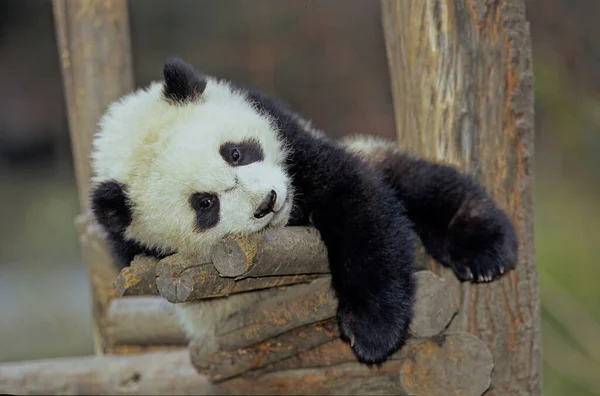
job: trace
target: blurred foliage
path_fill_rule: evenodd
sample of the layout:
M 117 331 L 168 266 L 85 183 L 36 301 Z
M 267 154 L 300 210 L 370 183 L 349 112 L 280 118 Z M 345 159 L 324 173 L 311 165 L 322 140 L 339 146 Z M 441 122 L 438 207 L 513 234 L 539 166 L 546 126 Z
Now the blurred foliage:
M 0 319 L 0 361 L 92 353 L 88 277 L 81 260 L 73 219 L 78 209 L 49 0 L 3 0 L 0 4 L 0 120 Z M 249 83 L 279 95 L 334 136 L 363 132 L 394 137 L 394 123 L 378 2 L 367 0 L 347 0 L 340 9 L 339 0 L 259 1 L 174 0 L 170 1 L 130 0 L 134 65 L 138 86 L 157 78 L 164 58 L 176 54 L 185 57 L 207 72 Z M 596 262 L 594 246 L 600 246 L 600 210 L 600 96 L 600 41 L 591 39 L 600 35 L 600 24 L 596 23 L 600 0 L 527 0 L 533 38 L 535 85 L 535 236 L 537 265 L 542 273 L 541 288 L 550 293 L 566 293 L 580 304 L 585 312 L 577 326 L 600 322 L 600 267 Z M 600 392 L 598 381 L 591 385 L 576 374 L 599 368 L 600 362 L 592 360 L 589 345 L 600 344 L 600 334 L 585 340 L 574 335 L 559 312 L 542 300 L 543 321 L 568 347 L 564 361 L 580 354 L 593 363 L 558 367 L 554 364 L 544 364 L 544 395 L 589 395 Z M 544 336 L 544 350 L 564 354 L 548 334 Z M 547 280 L 554 279 L 565 291 L 559 291 Z

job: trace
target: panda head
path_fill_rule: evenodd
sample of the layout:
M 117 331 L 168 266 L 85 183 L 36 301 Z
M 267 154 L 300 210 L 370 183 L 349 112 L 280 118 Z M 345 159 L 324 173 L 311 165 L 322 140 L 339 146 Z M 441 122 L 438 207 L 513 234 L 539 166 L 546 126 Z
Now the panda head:
M 257 111 L 241 90 L 234 88 L 230 83 L 205 76 L 183 61 L 176 59 L 165 62 L 164 81 L 151 84 L 147 89 L 134 92 L 111 105 L 102 118 L 94 140 L 92 153 L 93 179 L 91 211 L 98 222 L 109 233 L 121 235 L 123 239 L 160 252 L 178 252 L 184 254 L 205 255 L 216 242 L 228 235 L 260 235 L 266 230 L 286 225 L 292 208 L 293 193 L 285 165 L 287 150 L 280 140 L 273 119 Z

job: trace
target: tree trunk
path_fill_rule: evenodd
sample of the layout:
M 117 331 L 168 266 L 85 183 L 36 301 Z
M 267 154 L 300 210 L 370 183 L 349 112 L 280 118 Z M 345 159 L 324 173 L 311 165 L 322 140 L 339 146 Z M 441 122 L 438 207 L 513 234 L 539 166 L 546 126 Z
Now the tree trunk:
M 130 44 L 127 5 L 127 0 L 53 0 L 53 6 L 71 139 L 78 190 L 82 212 L 87 213 L 91 170 L 89 155 L 98 120 L 109 104 L 133 88 L 133 77 Z M 105 352 L 104 316 L 109 300 L 115 295 L 113 284 L 119 272 L 115 266 L 104 242 L 82 217 L 78 225 L 83 256 L 87 265 L 92 287 L 93 301 L 94 339 L 96 353 Z
M 430 262 L 432 269 L 448 279 L 461 294 L 461 312 L 452 325 L 455 330 L 466 330 L 479 336 L 492 350 L 495 361 L 492 383 L 487 395 L 541 395 L 541 373 L 540 306 L 537 274 L 534 259 L 532 193 L 533 173 L 533 85 L 530 36 L 523 0 L 382 0 L 382 13 L 399 145 L 408 151 L 432 159 L 451 163 L 476 176 L 489 190 L 497 202 L 512 218 L 519 234 L 519 262 L 516 269 L 499 281 L 486 285 L 459 284 L 450 271 Z

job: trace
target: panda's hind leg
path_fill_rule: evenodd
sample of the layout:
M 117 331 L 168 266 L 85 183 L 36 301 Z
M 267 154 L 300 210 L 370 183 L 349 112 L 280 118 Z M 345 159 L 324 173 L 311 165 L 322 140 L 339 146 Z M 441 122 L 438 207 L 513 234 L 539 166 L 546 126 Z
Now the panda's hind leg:
M 386 181 L 391 184 L 407 210 L 407 214 L 428 253 L 441 264 L 453 269 L 459 279 L 480 282 L 489 282 L 515 267 L 517 260 L 517 240 L 514 226 L 504 211 L 498 208 L 481 184 L 467 175 L 450 166 L 415 157 L 400 151 L 395 142 L 387 141 L 373 137 L 350 137 L 341 142 L 350 151 L 360 156 L 370 164 L 381 171 Z

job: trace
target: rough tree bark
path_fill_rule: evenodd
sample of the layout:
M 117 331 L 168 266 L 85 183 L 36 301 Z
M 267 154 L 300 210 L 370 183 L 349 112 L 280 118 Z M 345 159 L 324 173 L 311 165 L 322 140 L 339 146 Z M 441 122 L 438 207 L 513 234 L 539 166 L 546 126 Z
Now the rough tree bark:
M 83 213 L 87 213 L 91 171 L 89 156 L 93 138 L 99 118 L 110 103 L 133 88 L 133 78 L 128 21 L 127 0 L 81 0 L 77 1 L 53 0 L 53 7 L 67 107 L 70 135 L 72 144 L 79 196 Z M 105 353 L 104 315 L 108 302 L 114 295 L 113 283 L 119 271 L 112 261 L 103 240 L 97 237 L 82 217 L 78 225 L 84 259 L 88 267 L 92 287 L 93 299 L 94 338 L 96 353 Z
M 451 326 L 456 330 L 466 330 L 479 336 L 493 351 L 495 366 L 489 395 L 541 395 L 540 306 L 537 275 L 534 259 L 532 198 L 533 114 L 533 85 L 530 36 L 523 0 L 382 0 L 382 17 L 395 111 L 398 143 L 407 150 L 429 158 L 454 164 L 476 176 L 489 190 L 500 206 L 508 211 L 515 223 L 519 236 L 519 262 L 517 268 L 500 281 L 485 285 L 459 284 L 451 273 L 430 262 L 432 269 L 452 282 L 461 296 L 461 312 Z

